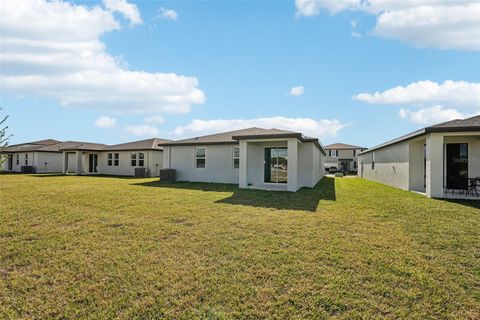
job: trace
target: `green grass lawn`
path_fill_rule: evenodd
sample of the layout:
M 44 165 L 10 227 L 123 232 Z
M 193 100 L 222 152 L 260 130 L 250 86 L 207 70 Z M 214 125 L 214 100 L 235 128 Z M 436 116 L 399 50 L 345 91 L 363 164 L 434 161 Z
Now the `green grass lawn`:
M 342 319 L 398 318 L 419 319 L 480 319 L 480 203 L 439 201 L 356 178 L 326 178 L 314 189 L 303 189 L 296 193 L 242 190 L 230 185 L 182 183 L 161 184 L 152 179 L 26 175 L 0 175 L 0 318 L 58 319 L 163 318 L 188 319 L 195 318 L 218 319 L 242 318 L 309 319 L 337 318 Z

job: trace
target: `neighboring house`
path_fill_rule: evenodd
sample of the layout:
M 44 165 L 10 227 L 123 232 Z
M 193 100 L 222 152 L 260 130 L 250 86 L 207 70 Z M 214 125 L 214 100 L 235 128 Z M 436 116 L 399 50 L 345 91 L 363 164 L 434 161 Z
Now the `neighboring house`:
M 335 144 L 328 145 L 324 147 L 327 154 L 325 161 L 325 168 L 329 170 L 332 168 L 332 171 L 357 172 L 358 168 L 358 154 L 368 148 L 352 145 L 340 143 L 333 143 Z
M 256 188 L 260 189 L 296 191 L 302 187 L 314 187 L 324 174 L 324 160 L 325 152 L 318 139 L 305 137 L 302 133 L 273 129 L 251 128 L 192 138 L 164 143 L 164 164 L 166 168 L 176 169 L 176 179 L 182 181 L 229 183 L 238 183 L 241 188 Z
M 14 145 L 10 146 L 0 153 L 6 158 L 0 170 L 8 172 L 21 172 L 21 166 L 27 166 L 33 167 L 35 173 L 92 174 L 99 174 L 129 176 L 135 176 L 135 168 L 145 168 L 147 176 L 159 176 L 159 171 L 163 166 L 163 147 L 159 145 L 170 140 L 154 138 L 150 139 L 109 146 L 102 144 L 88 142 L 70 141 L 62 142 L 50 139 Z
M 129 176 L 135 176 L 135 168 L 142 168 L 146 169 L 146 176 L 159 176 L 159 171 L 163 166 L 163 147 L 160 145 L 170 141 L 163 139 L 154 138 L 150 139 L 108 146 L 102 144 L 90 143 L 85 143 L 70 145 L 60 149 L 63 153 L 63 168 L 62 172 L 66 174 L 70 173 L 81 174 L 99 174 Z
M 425 193 L 428 197 L 443 198 L 458 190 L 464 190 L 468 188 L 469 178 L 480 177 L 480 115 L 471 118 L 455 120 L 424 128 L 380 145 L 359 154 L 359 176 L 403 189 Z
M 5 160 L 2 164 L 1 170 L 8 172 L 21 172 L 22 167 L 33 167 L 34 170 L 39 173 L 58 173 L 62 172 L 62 154 L 54 146 L 60 143 L 60 141 L 50 139 L 44 140 L 36 141 L 8 146 L 8 147 L 1 151 L 1 155 Z

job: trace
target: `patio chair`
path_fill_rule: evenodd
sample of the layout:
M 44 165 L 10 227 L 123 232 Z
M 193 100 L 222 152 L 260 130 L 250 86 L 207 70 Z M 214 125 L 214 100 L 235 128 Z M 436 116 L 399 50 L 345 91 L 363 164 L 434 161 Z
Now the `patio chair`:
M 479 186 L 480 179 L 476 178 L 468 178 L 468 182 L 467 195 L 470 194 L 478 196 L 480 191 Z

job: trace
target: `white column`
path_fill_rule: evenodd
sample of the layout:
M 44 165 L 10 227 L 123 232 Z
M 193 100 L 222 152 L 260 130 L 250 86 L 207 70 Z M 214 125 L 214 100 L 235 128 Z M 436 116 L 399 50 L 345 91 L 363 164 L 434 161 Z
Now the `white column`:
M 240 140 L 239 144 L 240 148 L 239 169 L 239 187 L 242 188 L 247 188 L 248 186 L 247 169 L 247 156 L 248 142 L 245 140 Z
M 287 190 L 293 192 L 297 191 L 298 187 L 298 142 L 297 138 L 289 138 L 287 146 L 288 148 L 288 155 L 287 186 Z
M 426 144 L 426 193 L 428 197 L 433 197 L 440 198 L 444 196 L 443 184 L 444 174 L 444 157 L 443 150 L 444 146 L 443 139 L 443 135 L 436 133 L 432 133 L 427 135 Z
M 171 148 L 170 146 L 165 146 L 163 150 L 163 168 L 171 168 L 170 160 L 170 156 Z
M 62 168 L 62 172 L 63 174 L 67 174 L 68 166 L 68 153 L 64 151 L 62 154 L 63 156 Z
M 82 153 L 81 151 L 76 151 L 75 156 L 76 154 L 76 165 L 77 163 L 76 169 L 76 173 L 77 175 L 81 175 L 82 173 L 83 158 Z

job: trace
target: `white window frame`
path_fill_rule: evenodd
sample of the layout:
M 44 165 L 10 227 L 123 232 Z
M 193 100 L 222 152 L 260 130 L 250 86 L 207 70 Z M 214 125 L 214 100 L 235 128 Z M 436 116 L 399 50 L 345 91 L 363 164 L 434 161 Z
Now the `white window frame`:
M 119 153 L 113 153 L 113 166 L 119 166 Z
M 112 166 L 113 164 L 113 153 L 108 153 L 107 156 L 107 166 Z
M 207 149 L 206 147 L 195 147 L 195 168 L 198 169 L 205 169 L 206 167 Z M 204 155 L 203 157 L 199 157 L 197 151 L 200 149 L 204 149 Z M 204 161 L 204 166 L 202 167 L 198 167 L 198 161 L 199 159 L 203 159 Z
M 130 155 L 130 166 L 133 167 L 137 167 L 137 162 L 138 164 L 137 159 L 138 161 L 137 157 L 137 153 L 133 152 Z
M 238 146 L 234 146 L 233 149 L 232 158 L 233 156 L 233 169 L 237 170 L 238 168 L 239 170 L 240 162 L 240 147 Z M 238 160 L 238 167 L 235 167 L 235 160 Z M 238 149 L 238 156 L 235 156 L 235 150 Z
M 338 157 L 338 150 L 331 150 L 331 157 Z
M 143 152 L 138 152 L 137 156 L 138 166 L 139 167 L 145 167 L 145 153 Z
M 16 164 L 17 166 L 20 165 L 20 158 L 18 152 L 16 155 Z
M 25 166 L 28 166 L 28 153 L 25 153 Z

